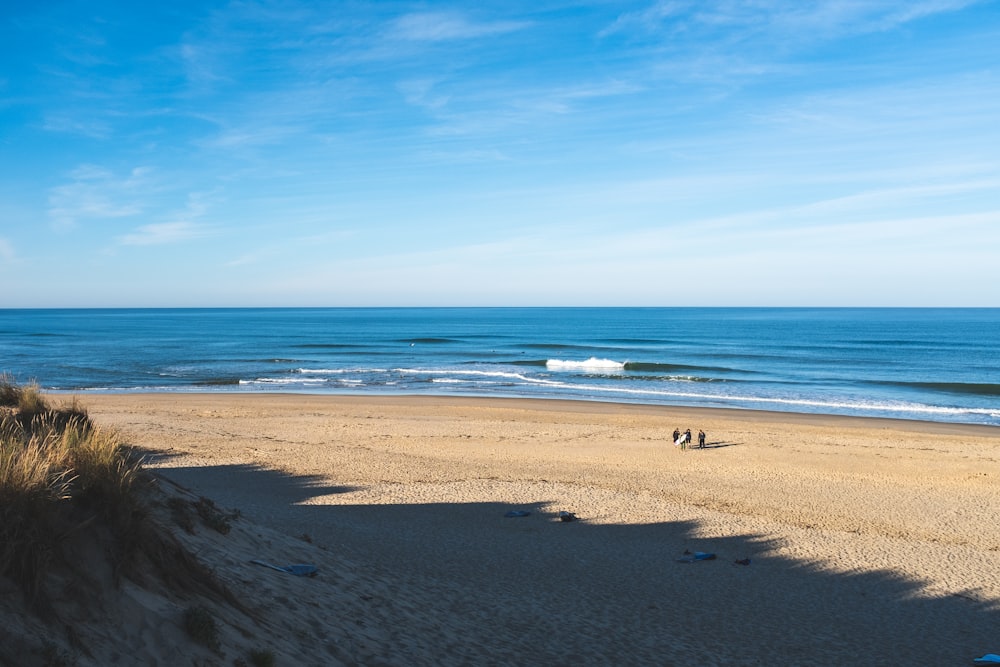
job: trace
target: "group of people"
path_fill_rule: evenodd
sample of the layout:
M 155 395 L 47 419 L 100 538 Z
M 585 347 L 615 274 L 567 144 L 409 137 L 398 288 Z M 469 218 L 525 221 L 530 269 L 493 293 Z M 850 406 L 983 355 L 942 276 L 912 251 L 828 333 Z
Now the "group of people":
M 683 433 L 678 429 L 675 428 L 673 434 L 673 441 L 675 445 L 680 446 L 682 450 L 686 449 L 689 443 L 692 443 L 692 434 L 691 429 L 687 429 Z M 705 448 L 706 435 L 703 430 L 699 430 L 698 435 L 698 448 Z

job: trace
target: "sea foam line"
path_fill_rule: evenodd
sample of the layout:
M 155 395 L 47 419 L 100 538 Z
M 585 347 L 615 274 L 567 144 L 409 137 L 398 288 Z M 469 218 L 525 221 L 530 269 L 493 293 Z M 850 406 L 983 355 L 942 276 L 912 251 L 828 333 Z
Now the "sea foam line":
M 264 384 L 285 385 L 310 384 L 316 385 L 323 384 L 327 381 L 320 378 L 257 378 L 253 380 L 240 380 L 238 384 L 243 385 Z
M 336 369 L 317 369 L 299 368 L 294 371 L 299 374 L 322 375 L 338 375 L 350 373 L 384 373 L 389 371 L 387 369 L 375 368 L 370 369 L 366 368 Z
M 421 375 L 452 376 L 498 378 L 521 381 L 530 384 L 565 386 L 571 386 L 564 383 L 538 378 L 533 378 L 522 374 L 502 371 L 485 371 L 458 369 L 443 370 L 437 369 L 412 369 L 398 368 L 393 371 L 404 374 Z
M 857 410 L 861 411 L 956 415 L 967 414 L 982 415 L 994 418 L 1000 417 L 1000 412 L 992 408 L 973 408 L 969 407 L 957 408 L 910 403 L 875 403 L 832 401 L 824 401 L 812 399 L 789 399 L 773 397 L 747 396 L 625 388 L 563 383 L 551 383 L 560 385 L 568 389 L 590 391 L 594 392 L 695 399 L 700 400 L 787 405 L 833 409 Z

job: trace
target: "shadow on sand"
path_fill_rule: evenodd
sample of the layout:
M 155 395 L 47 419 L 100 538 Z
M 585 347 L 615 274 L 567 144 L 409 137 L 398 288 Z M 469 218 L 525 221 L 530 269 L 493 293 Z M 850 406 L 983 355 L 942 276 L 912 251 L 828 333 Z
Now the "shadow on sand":
M 698 523 L 672 520 L 640 525 L 615 524 L 599 507 L 557 507 L 541 498 L 532 503 L 344 504 L 357 489 L 249 465 L 161 469 L 159 474 L 255 521 L 292 535 L 307 533 L 331 559 L 319 567 L 359 567 L 385 583 L 391 594 L 364 596 L 380 609 L 370 622 L 392 626 L 386 656 L 406 655 L 407 645 L 432 647 L 433 663 L 415 655 L 407 664 L 656 665 L 965 665 L 982 654 L 1000 649 L 1000 614 L 995 606 L 978 601 L 975 590 L 945 597 L 921 596 L 921 583 L 890 571 L 838 572 L 836 561 L 820 565 L 775 556 L 775 541 L 764 535 L 702 536 Z M 677 562 L 686 551 L 715 553 L 716 559 L 692 563 Z M 560 523 L 558 510 L 574 511 L 580 520 Z M 308 504 L 310 500 L 337 493 L 336 504 Z M 530 511 L 527 517 L 505 518 L 509 510 Z M 461 626 L 459 637 L 446 628 Z M 717 441 L 712 447 L 737 445 Z
M 720 441 L 713 442 L 706 442 L 705 447 L 700 447 L 698 444 L 688 445 L 686 449 L 715 449 L 736 446 L 742 445 L 744 443 Z

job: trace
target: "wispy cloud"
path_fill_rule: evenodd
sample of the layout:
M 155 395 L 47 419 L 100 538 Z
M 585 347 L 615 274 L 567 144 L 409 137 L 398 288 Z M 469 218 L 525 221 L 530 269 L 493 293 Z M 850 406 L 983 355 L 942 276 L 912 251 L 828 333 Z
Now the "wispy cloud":
M 209 63 L 209 59 L 206 53 L 206 49 L 200 45 L 189 42 L 183 42 L 177 49 L 177 53 L 184 67 L 186 73 L 189 79 L 196 82 L 209 81 L 214 81 L 220 78 L 213 70 Z
M 272 12 L 255 3 L 235 3 L 212 13 L 202 23 L 185 33 L 180 44 L 171 50 L 175 66 L 185 74 L 188 98 L 179 105 L 193 114 L 204 105 L 213 110 L 199 117 L 211 124 L 198 126 L 199 136 L 191 138 L 195 147 L 239 153 L 299 143 L 315 146 L 312 137 L 367 131 L 376 114 L 380 121 L 391 116 L 386 110 L 399 99 L 386 95 L 386 87 L 394 85 L 407 105 L 433 113 L 447 107 L 454 95 L 467 108 L 492 104 L 494 99 L 484 99 L 479 92 L 489 93 L 489 80 L 470 80 L 465 72 L 478 60 L 477 54 L 490 40 L 530 29 L 535 23 L 471 11 L 429 11 L 400 14 L 366 10 L 339 20 L 304 3 L 283 3 L 288 11 Z M 372 63 L 403 62 L 405 75 L 395 82 L 371 69 Z M 460 59 L 452 51 L 442 52 L 443 45 L 464 51 Z M 224 102 L 215 98 L 220 91 L 226 91 Z
M 874 0 L 867 2 L 844 2 L 840 0 L 820 0 L 813 2 L 801 2 L 797 0 L 766 0 L 755 2 L 740 0 L 706 3 L 689 0 L 660 0 L 643 9 L 624 13 L 599 34 L 604 37 L 625 33 L 631 35 L 668 33 L 677 36 L 696 36 L 724 29 L 731 39 L 744 41 L 764 35 L 771 36 L 779 33 L 795 44 L 852 34 L 862 34 L 893 29 L 901 25 L 937 14 L 960 10 L 983 0 Z
M 436 87 L 441 81 L 440 79 L 426 78 L 420 78 L 398 82 L 397 88 L 408 104 L 433 111 L 444 107 L 451 98 L 450 94 L 437 92 Z
M 117 240 L 119 246 L 156 246 L 183 242 L 212 235 L 212 228 L 197 221 L 209 211 L 214 194 L 209 192 L 195 192 L 188 194 L 185 207 L 173 215 L 171 220 L 139 226 L 130 233 L 120 236 Z
M 420 107 L 434 121 L 423 129 L 426 135 L 436 137 L 462 137 L 499 135 L 516 128 L 522 140 L 524 131 L 546 133 L 559 118 L 573 115 L 583 117 L 597 106 L 618 104 L 615 98 L 625 99 L 643 91 L 640 85 L 615 79 L 583 82 L 568 85 L 550 86 L 481 83 L 474 92 L 453 83 L 446 85 L 434 80 L 419 79 L 405 82 L 398 87 L 408 104 Z M 476 148 L 481 154 L 491 148 Z
M 691 6 L 690 2 L 674 0 L 661 0 L 641 10 L 633 10 L 619 15 L 615 21 L 598 33 L 598 37 L 606 37 L 620 33 L 629 33 L 634 31 L 645 32 L 650 32 L 661 28 L 664 21 L 683 15 Z
M 475 39 L 518 31 L 529 27 L 532 23 L 521 21 L 476 21 L 458 12 L 425 12 L 403 15 L 391 23 L 388 37 L 409 41 L 432 42 Z
M 888 3 L 890 8 L 879 22 L 875 22 L 872 26 L 881 29 L 887 29 L 935 14 L 957 11 L 973 5 L 981 3 L 985 0 L 917 0 L 909 2 Z
M 960 198 L 969 199 L 980 193 L 990 194 L 1000 189 L 1000 180 L 995 178 L 945 183 L 913 184 L 858 192 L 797 207 L 784 215 L 810 218 L 818 216 L 843 220 L 870 219 L 891 215 L 893 211 L 905 211 L 933 204 L 945 200 Z
M 77 134 L 96 139 L 106 139 L 111 133 L 111 124 L 102 120 L 86 119 L 75 117 L 68 112 L 60 112 L 46 116 L 42 128 L 46 131 L 60 133 Z
M 49 192 L 49 218 L 57 228 L 72 228 L 83 220 L 97 220 L 130 217 L 143 211 L 143 199 L 151 187 L 148 168 L 142 167 L 134 168 L 124 177 L 117 177 L 111 171 L 97 165 L 85 164 L 75 169 L 70 175 L 70 182 L 53 188 Z
M 623 13 L 596 34 L 603 40 L 628 43 L 639 71 L 658 81 L 696 82 L 729 90 L 740 87 L 744 82 L 815 71 L 816 62 L 812 58 L 801 60 L 801 54 L 814 54 L 817 49 L 856 36 L 893 31 L 919 20 L 963 9 L 984 0 L 873 0 L 867 2 L 776 0 L 725 0 L 709 3 L 692 0 L 661 0 L 644 8 Z M 878 63 L 870 63 L 856 68 L 876 67 Z
M 145 225 L 137 228 L 134 232 L 127 234 L 119 238 L 119 244 L 126 246 L 151 246 L 178 243 L 202 237 L 207 235 L 207 231 L 194 222 L 180 221 Z

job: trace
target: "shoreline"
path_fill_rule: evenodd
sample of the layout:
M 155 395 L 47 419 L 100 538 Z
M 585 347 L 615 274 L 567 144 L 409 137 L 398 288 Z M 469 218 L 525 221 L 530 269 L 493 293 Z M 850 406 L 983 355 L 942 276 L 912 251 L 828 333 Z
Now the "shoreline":
M 546 399 L 239 393 L 78 394 L 75 398 L 97 423 L 120 431 L 149 454 L 150 468 L 196 494 L 239 511 L 247 531 L 274 531 L 250 548 L 219 539 L 211 561 L 249 599 L 257 600 L 262 575 L 248 559 L 316 563 L 324 574 L 295 590 L 260 602 L 287 632 L 313 627 L 339 659 L 323 663 L 315 645 L 290 638 L 277 653 L 291 664 L 883 664 L 890 658 L 915 664 L 961 664 L 995 649 L 995 629 L 1000 621 L 1000 433 L 988 426 Z M 705 428 L 709 447 L 684 451 L 668 442 L 673 428 Z M 714 552 L 716 561 L 682 563 L 685 552 Z M 563 524 L 558 511 L 573 512 L 580 521 Z M 509 510 L 531 513 L 525 518 L 505 518 Z
M 784 423 L 809 425 L 838 424 L 845 426 L 889 428 L 919 432 L 990 437 L 1000 437 L 1000 425 L 940 421 L 887 417 L 770 410 L 730 407 L 706 407 L 624 402 L 596 399 L 592 400 L 555 398 L 492 396 L 463 396 L 443 394 L 313 393 L 306 392 L 224 391 L 148 391 L 98 390 L 82 392 L 55 390 L 46 390 L 45 394 L 54 397 L 71 397 L 82 402 L 93 396 L 151 397 L 156 396 L 214 396 L 277 399 L 284 397 L 294 397 L 365 402 L 384 402 L 388 404 L 426 401 L 430 406 L 502 404 L 526 408 L 563 410 L 576 413 L 592 411 L 597 413 L 626 412 L 649 415 L 669 415 L 673 413 L 680 417 L 692 415 L 769 423 Z

